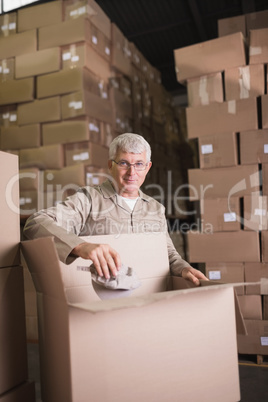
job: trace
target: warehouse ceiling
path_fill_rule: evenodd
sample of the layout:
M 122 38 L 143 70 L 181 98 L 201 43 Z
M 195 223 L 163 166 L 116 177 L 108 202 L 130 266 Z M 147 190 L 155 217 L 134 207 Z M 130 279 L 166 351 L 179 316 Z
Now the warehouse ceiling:
M 215 38 L 218 36 L 217 27 L 217 20 L 268 9 L 268 0 L 95 0 L 109 17 L 122 31 L 129 41 L 133 42 L 151 64 L 161 72 L 162 76 L 162 82 L 166 89 L 174 95 L 179 95 L 185 92 L 185 88 L 178 83 L 176 79 L 173 52 L 174 49 L 183 47 Z

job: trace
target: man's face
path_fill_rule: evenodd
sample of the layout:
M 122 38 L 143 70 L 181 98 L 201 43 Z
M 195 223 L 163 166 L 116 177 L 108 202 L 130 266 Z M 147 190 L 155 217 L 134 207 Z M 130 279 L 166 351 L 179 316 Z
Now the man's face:
M 150 168 L 153 163 L 149 162 L 145 170 L 137 171 L 134 166 L 130 166 L 129 169 L 121 169 L 116 163 L 109 160 L 108 165 L 110 173 L 116 184 L 116 189 L 119 194 L 124 197 L 130 198 L 134 198 L 138 197 L 138 192 L 140 187 L 143 183 Z M 139 162 L 147 163 L 146 156 L 146 152 L 139 154 L 130 153 L 126 152 L 118 151 L 116 156 L 114 160 L 117 162 L 121 161 L 125 161 L 131 164 Z

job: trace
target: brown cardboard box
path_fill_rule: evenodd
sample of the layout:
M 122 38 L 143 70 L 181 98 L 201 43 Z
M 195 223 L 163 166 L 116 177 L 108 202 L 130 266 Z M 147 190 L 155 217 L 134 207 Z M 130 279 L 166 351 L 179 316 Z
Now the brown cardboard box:
M 262 254 L 261 261 L 265 263 L 268 262 L 268 231 L 262 231 L 261 234 L 261 246 L 262 246 L 261 250 Z
M 13 80 L 15 77 L 15 58 L 10 58 L 8 59 L 4 59 L 0 61 L 0 82 L 4 82 L 6 81 Z
M 267 63 L 268 61 L 268 50 L 267 46 L 268 34 L 268 26 L 267 28 L 251 30 L 250 32 L 249 53 L 249 64 L 254 64 Z
M 189 79 L 206 75 L 211 73 L 215 73 L 230 68 L 238 66 L 242 66 L 246 64 L 246 59 L 243 34 L 239 32 L 230 35 L 217 38 L 200 43 L 174 50 L 175 64 L 176 66 L 177 80 L 182 83 Z
M 62 46 L 80 42 L 88 41 L 91 36 L 91 29 L 92 25 L 88 19 L 82 16 L 82 17 L 62 22 L 49 26 L 43 27 L 38 30 L 38 49 L 42 49 L 49 48 L 57 46 Z
M 50 96 L 61 95 L 83 90 L 91 92 L 104 98 L 108 98 L 108 91 L 101 79 L 96 76 L 90 72 L 87 68 L 79 69 L 78 67 L 73 69 L 69 69 L 63 70 L 53 73 L 44 75 L 37 77 L 37 98 L 52 97 Z
M 252 194 L 250 195 L 244 196 L 243 201 L 243 219 L 242 221 L 244 226 L 244 230 L 254 230 L 259 231 L 264 230 L 268 230 L 268 224 L 267 209 L 268 207 L 267 196 L 264 196 Z
M 83 90 L 71 94 L 65 95 L 61 97 L 61 113 L 63 119 L 67 119 L 76 117 L 87 116 L 104 122 L 111 123 L 113 118 L 111 103 L 109 99 L 106 99 L 88 91 Z
M 240 152 L 241 164 L 249 164 L 264 163 L 268 163 L 268 128 L 261 130 L 252 130 L 240 132 Z
M 29 30 L 29 31 L 8 36 L 9 37 L 0 38 L 0 59 L 4 59 L 17 56 L 22 54 L 29 53 L 36 51 L 37 47 L 37 37 L 36 30 Z
M 245 15 L 246 19 L 247 33 L 249 34 L 251 30 L 259 29 L 264 28 L 268 28 L 268 11 L 267 9 L 262 11 L 249 13 Z
M 87 165 L 91 165 L 93 166 L 106 168 L 109 159 L 108 152 L 108 148 L 102 146 L 98 144 L 93 143 L 86 141 L 88 142 L 79 142 L 71 144 L 66 144 L 64 147 L 65 158 L 65 162 L 66 166 L 70 166 L 79 163 L 83 163 Z
M 35 386 L 34 382 L 28 382 L 28 381 L 10 390 L 6 393 L 2 395 L 0 395 L 0 402 L 21 402 L 19 401 L 35 402 Z
M 238 163 L 238 153 L 237 140 L 236 133 L 230 132 L 225 132 L 227 133 L 222 133 L 200 137 L 198 141 L 199 153 L 199 160 L 200 168 L 210 168 L 221 167 L 236 166 Z
M 111 60 L 111 66 L 120 72 L 121 72 L 127 76 L 131 76 L 131 56 L 130 43 L 115 23 L 111 23 L 111 39 L 112 43 Z
M 89 141 L 89 123 L 87 119 L 82 120 L 63 121 L 56 123 L 42 124 L 42 141 L 44 145 L 59 144 L 72 143 L 76 141 Z
M 88 294 L 92 288 L 91 284 L 85 286 L 90 280 L 88 272 L 82 268 L 67 270 L 60 266 L 51 238 L 45 238 L 23 243 L 24 253 L 28 261 L 37 287 L 39 313 L 45 320 L 40 337 L 40 357 L 42 377 L 42 400 L 45 402 L 57 400 L 72 401 L 103 400 L 108 399 L 121 401 L 152 400 L 163 400 L 176 401 L 179 395 L 184 400 L 195 400 L 201 397 L 203 401 L 214 400 L 220 401 L 240 399 L 235 328 L 234 299 L 232 287 L 213 286 L 188 290 L 148 294 L 141 297 L 136 297 L 90 302 Z M 149 277 L 151 273 L 168 271 L 167 252 L 162 234 L 131 236 L 131 244 L 135 246 L 135 253 L 129 253 L 129 238 L 123 235 L 119 236 L 118 242 L 112 235 L 113 243 L 118 244 L 120 252 L 126 261 L 135 261 L 140 273 L 148 272 Z M 53 287 L 50 283 L 51 274 L 44 277 L 41 272 L 45 269 L 53 269 Z M 199 329 L 198 337 L 202 347 L 193 348 L 197 325 Z M 64 290 L 63 279 L 65 284 L 68 273 L 73 286 Z M 185 368 L 185 361 L 190 358 L 191 362 L 191 376 Z M 40 252 L 49 256 L 50 261 L 42 259 L 40 265 Z M 200 368 L 200 362 L 209 358 L 211 363 Z M 105 368 L 95 363 L 102 360 L 105 355 Z M 94 341 L 100 336 L 105 338 L 101 345 Z M 108 332 L 103 331 L 103 325 L 110 328 Z M 155 285 L 162 276 L 154 278 Z M 80 349 L 85 341 L 88 347 Z M 188 309 L 179 308 L 187 303 Z M 225 348 L 217 347 L 221 341 Z M 223 378 L 218 372 L 225 372 Z M 94 373 L 89 378 L 87 372 Z M 178 344 L 178 332 L 181 336 Z M 192 381 L 197 386 L 191 387 Z M 120 383 L 117 379 L 120 372 Z
M 62 69 L 81 68 L 85 67 L 97 76 L 104 80 L 106 83 L 111 75 L 110 67 L 110 63 L 98 54 L 95 49 L 86 42 L 76 43 L 62 47 Z
M 230 262 L 260 262 L 260 246 L 258 233 L 253 231 L 235 231 L 233 232 L 219 232 L 211 234 L 206 234 L 199 232 L 188 232 L 187 236 L 189 249 L 189 258 L 190 262 L 223 262 L 221 261 Z
M 42 181 L 41 176 L 41 172 L 36 168 L 30 168 L 26 169 L 20 169 L 19 174 L 20 193 L 22 191 L 34 190 L 38 190 L 40 186 L 40 182 Z
M 99 6 L 97 2 L 93 0 L 85 0 L 81 1 L 71 0 L 65 0 L 63 4 L 64 8 L 64 19 L 66 20 L 76 18 L 82 15 L 86 15 L 101 32 L 103 32 L 108 39 L 111 39 L 111 23 L 109 17 L 104 13 L 103 9 Z
M 97 168 L 92 166 L 85 166 L 86 182 L 86 186 L 88 186 L 101 185 L 107 178 L 111 178 L 110 177 L 108 173 L 108 169 L 101 168 Z
M 261 165 L 262 183 L 262 192 L 264 196 L 268 196 L 268 163 L 264 163 Z
M 188 169 L 189 189 L 189 196 L 192 201 L 205 198 L 240 197 L 253 192 L 258 192 L 260 189 L 260 182 L 258 166 L 257 164 L 253 165 L 248 165 L 222 168 L 208 169 Z
M 12 127 L 17 125 L 17 106 L 16 104 L 14 105 L 10 105 L 0 106 L 0 126 L 3 127 Z
M 223 85 L 222 76 L 221 72 L 220 72 L 209 75 L 207 75 L 193 79 L 187 80 L 187 84 L 188 106 L 192 107 L 200 105 L 206 105 L 215 102 L 224 102 L 223 91 Z
M 11 80 L 3 82 L 0 82 L 0 105 L 6 105 L 23 102 L 32 101 L 34 98 L 34 80 L 31 76 L 31 78 L 26 78 L 19 80 Z
M 63 146 L 59 144 L 55 144 L 53 145 L 42 146 L 40 147 L 20 150 L 19 155 L 19 161 L 20 169 L 30 168 L 31 167 L 35 167 L 41 170 L 52 169 L 61 169 L 64 165 L 64 157 Z
M 37 51 L 33 53 L 27 53 L 16 57 L 16 66 L 15 75 L 17 79 L 27 77 L 51 73 L 60 70 L 61 66 L 60 50 L 59 46 L 54 48 L 46 49 Z
M 11 149 L 17 150 L 25 148 L 30 148 L 39 147 L 41 144 L 40 139 L 41 141 L 40 124 L 32 124 L 30 125 L 20 126 L 2 127 L 0 133 L 1 137 L 1 149 L 4 150 L 13 150 Z
M 0 151 L 0 161 L 1 179 L 0 183 L 1 205 L 1 225 L 2 229 L 1 233 L 0 250 L 0 272 L 2 267 L 13 266 L 20 264 L 19 251 L 20 231 L 19 212 L 19 191 L 18 168 L 18 157 L 5 152 Z
M 39 123 L 58 121 L 61 119 L 60 102 L 60 96 L 56 96 L 51 98 L 41 99 L 42 100 L 37 99 L 32 102 L 21 104 L 18 105 L 17 113 L 18 117 L 18 124 L 21 125 Z
M 268 128 L 268 95 L 264 95 L 262 96 L 261 97 L 261 103 L 262 121 L 262 128 Z
M 79 164 L 65 167 L 59 170 L 45 170 L 44 175 L 44 192 L 62 191 L 62 189 L 69 189 L 76 190 L 80 187 L 85 186 L 85 175 L 84 164 L 81 163 Z
M 187 108 L 186 112 L 188 135 L 189 138 L 195 138 L 207 135 L 228 132 L 237 132 L 245 130 L 258 129 L 257 103 L 256 98 L 247 98 L 249 99 L 236 100 L 220 103 L 214 103 L 204 106 L 199 106 L 191 108 Z
M 11 13 L 6 13 L 1 15 L 0 18 L 0 37 L 6 37 L 17 33 L 17 13 L 15 12 L 9 12 Z
M 23 275 L 23 269 L 19 266 L 12 267 L 0 268 L 0 295 L 1 299 L 0 308 L 0 316 L 2 324 L 0 327 L 0 346 L 1 354 L 0 367 L 1 371 L 0 386 L 0 395 L 27 380 L 27 352 L 26 339 L 25 316 L 24 298 Z M 7 227 L 5 225 L 5 236 Z
M 267 295 L 263 295 L 262 297 L 263 303 L 263 318 L 264 320 L 268 320 L 268 297 Z
M 247 331 L 247 335 L 238 335 L 238 352 L 241 354 L 256 354 L 267 355 L 268 348 L 267 344 L 268 336 L 268 321 L 264 320 L 245 320 L 245 323 Z
M 235 197 L 230 198 L 232 199 L 225 198 L 209 199 L 201 199 L 200 202 L 201 219 L 202 231 L 206 233 L 209 231 L 210 233 L 226 231 L 237 231 L 241 229 L 241 225 L 240 221 L 241 213 L 240 209 L 239 198 Z
M 35 190 L 26 190 L 28 191 L 21 190 L 20 193 L 20 217 L 22 218 L 26 218 L 43 208 L 43 205 L 39 199 L 39 194 L 40 194 L 37 189 Z
M 262 304 L 261 295 L 251 295 L 245 294 L 247 295 L 239 295 L 238 298 L 239 304 L 241 309 L 242 315 L 245 320 L 262 320 Z
M 243 99 L 251 97 L 256 97 L 265 93 L 265 79 L 264 64 L 255 64 L 253 65 L 243 66 L 225 70 L 224 74 L 225 96 L 225 101 Z
M 244 272 L 244 263 L 226 263 L 210 262 L 205 264 L 205 273 L 209 280 L 218 281 L 226 283 L 241 283 L 245 281 Z M 243 295 L 245 291 L 244 286 L 236 286 L 235 289 L 237 295 Z
M 218 35 L 219 37 L 239 32 L 242 32 L 243 36 L 246 36 L 246 22 L 245 15 L 240 15 L 234 17 L 219 19 L 218 22 Z
M 110 95 L 111 103 L 115 113 L 121 114 L 132 119 L 133 117 L 133 108 L 132 99 L 121 91 L 113 87 L 112 87 L 110 91 Z
M 245 263 L 245 282 L 260 282 L 261 278 L 268 278 L 268 264 L 259 262 L 253 263 L 247 263 L 249 262 Z M 261 292 L 260 285 L 252 285 L 246 287 L 246 294 L 257 294 L 257 295 L 261 294 Z
M 35 5 L 30 7 L 23 8 L 18 10 L 18 32 L 26 31 L 35 28 L 39 28 L 44 26 L 53 25 L 58 23 L 62 21 L 63 17 L 62 8 L 62 0 L 58 1 L 53 1 L 46 4 Z

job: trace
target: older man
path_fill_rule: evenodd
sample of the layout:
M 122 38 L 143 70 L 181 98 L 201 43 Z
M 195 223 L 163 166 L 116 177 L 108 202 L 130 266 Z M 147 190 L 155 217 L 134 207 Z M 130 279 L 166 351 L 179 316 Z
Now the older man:
M 125 233 L 166 232 L 167 245 L 171 274 L 189 279 L 198 286 L 200 279 L 207 279 L 200 271 L 193 268 L 185 261 L 181 257 L 174 247 L 167 230 L 165 214 L 163 205 L 143 193 L 140 189 L 152 164 L 151 160 L 151 148 L 147 141 L 140 135 L 131 133 L 125 133 L 116 137 L 110 145 L 108 165 L 110 178 L 100 186 L 84 187 L 78 190 L 75 194 L 56 206 L 36 213 L 27 220 L 24 230 L 25 237 L 29 239 L 47 236 L 54 236 L 55 242 L 60 260 L 68 264 L 74 257 L 80 257 L 92 260 L 99 275 L 109 279 L 111 275 L 115 276 L 120 269 L 121 263 L 120 255 L 107 244 L 95 244 L 84 242 L 81 236 L 86 236 L 112 234 L 118 235 Z

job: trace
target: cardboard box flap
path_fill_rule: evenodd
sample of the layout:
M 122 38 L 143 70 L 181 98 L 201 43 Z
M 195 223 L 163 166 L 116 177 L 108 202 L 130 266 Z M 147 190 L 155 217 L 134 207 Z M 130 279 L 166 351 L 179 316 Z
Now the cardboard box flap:
M 266 278 L 261 278 L 260 285 L 261 291 L 261 295 L 268 295 L 268 279 Z
M 37 292 L 49 295 L 51 297 L 66 301 L 63 283 L 60 272 L 58 255 L 54 243 L 53 237 L 46 237 L 37 239 L 25 241 L 21 242 L 22 251 L 33 279 Z M 43 253 L 39 253 L 41 249 Z

